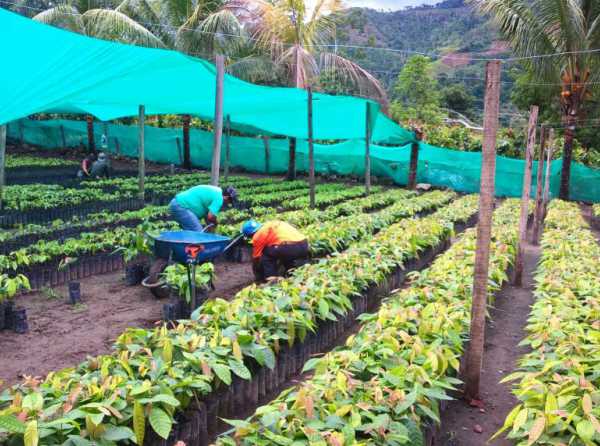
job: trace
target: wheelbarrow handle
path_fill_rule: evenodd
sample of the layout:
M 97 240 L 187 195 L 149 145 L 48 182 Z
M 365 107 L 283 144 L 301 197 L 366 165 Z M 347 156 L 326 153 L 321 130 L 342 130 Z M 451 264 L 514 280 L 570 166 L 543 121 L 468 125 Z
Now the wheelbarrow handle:
M 242 234 L 241 234 L 236 237 L 223 249 L 222 253 L 224 253 L 226 252 L 233 246 L 242 238 L 245 236 Z

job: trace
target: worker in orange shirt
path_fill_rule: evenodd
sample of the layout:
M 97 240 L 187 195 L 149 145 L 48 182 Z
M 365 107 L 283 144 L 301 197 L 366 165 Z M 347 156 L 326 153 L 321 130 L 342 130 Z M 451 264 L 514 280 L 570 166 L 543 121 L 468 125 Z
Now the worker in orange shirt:
M 253 248 L 252 256 L 253 260 L 253 270 L 257 281 L 268 281 L 280 275 L 279 270 L 281 265 L 287 271 L 295 266 L 297 260 L 306 260 L 309 256 L 309 245 L 306 237 L 291 225 L 285 222 L 276 220 L 267 222 L 263 224 L 250 219 L 243 224 L 242 229 L 244 236 L 251 239 Z

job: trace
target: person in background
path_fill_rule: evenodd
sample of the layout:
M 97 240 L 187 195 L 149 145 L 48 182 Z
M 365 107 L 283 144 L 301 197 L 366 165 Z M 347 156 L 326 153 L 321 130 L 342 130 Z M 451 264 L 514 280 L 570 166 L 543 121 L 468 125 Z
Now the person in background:
M 81 179 L 81 178 L 85 178 L 90 177 L 91 173 L 91 169 L 93 164 L 97 159 L 97 156 L 95 152 L 87 155 L 84 159 L 81 164 L 81 167 L 77 174 L 77 177 Z
M 286 222 L 274 220 L 262 224 L 252 219 L 243 223 L 242 232 L 244 236 L 252 240 L 252 250 L 253 270 L 257 281 L 271 281 L 279 275 L 280 266 L 284 267 L 286 272 L 295 266 L 298 260 L 307 260 L 309 256 L 309 244 L 307 238 L 297 229 Z
M 110 161 L 108 157 L 104 152 L 100 152 L 97 159 L 92 164 L 90 172 L 90 176 L 93 178 L 110 178 Z
M 208 185 L 199 185 L 177 194 L 172 200 L 169 205 L 169 212 L 171 216 L 180 226 L 183 230 L 200 231 L 205 230 L 200 220 L 205 220 L 206 225 L 210 225 L 209 231 L 213 232 L 217 224 L 217 217 L 221 210 L 227 205 L 235 205 L 237 198 L 237 191 L 231 185 L 223 189 L 219 187 Z

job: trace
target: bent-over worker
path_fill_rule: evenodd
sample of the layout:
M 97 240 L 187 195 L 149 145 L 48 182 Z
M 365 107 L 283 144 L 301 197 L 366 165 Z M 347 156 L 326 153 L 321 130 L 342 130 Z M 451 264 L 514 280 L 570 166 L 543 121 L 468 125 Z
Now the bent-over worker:
M 169 205 L 169 211 L 172 218 L 179 223 L 180 227 L 184 230 L 199 231 L 203 231 L 204 227 L 200 221 L 204 219 L 207 225 L 212 225 L 210 229 L 212 231 L 217 224 L 217 217 L 221 210 L 227 205 L 234 205 L 237 199 L 237 192 L 232 186 L 222 189 L 220 187 L 209 185 L 199 185 L 179 193 L 173 199 Z
M 93 164 L 97 160 L 97 156 L 95 152 L 92 153 L 87 155 L 84 159 L 81 164 L 81 167 L 77 173 L 77 177 L 79 178 L 90 177 L 91 173 L 91 169 Z
M 296 261 L 309 259 L 309 246 L 307 238 L 297 229 L 286 222 L 274 220 L 262 224 L 252 219 L 243 224 L 242 232 L 245 237 L 251 238 L 253 249 L 252 255 L 253 263 L 253 270 L 257 281 L 269 280 L 280 275 L 279 270 L 281 265 L 287 271 L 295 266 Z

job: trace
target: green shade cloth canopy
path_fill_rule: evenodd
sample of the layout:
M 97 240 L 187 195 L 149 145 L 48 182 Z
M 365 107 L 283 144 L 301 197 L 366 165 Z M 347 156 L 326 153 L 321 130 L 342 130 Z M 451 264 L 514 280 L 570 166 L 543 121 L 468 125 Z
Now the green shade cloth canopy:
M 174 51 L 140 47 L 95 39 L 36 22 L 0 8 L 0 49 L 7 66 L 0 73 L 0 125 L 39 112 L 91 114 L 103 121 L 137 115 L 139 105 L 144 105 L 147 114 L 190 114 L 206 119 L 214 119 L 216 82 L 216 69 L 212 63 Z M 226 75 L 224 82 L 224 116 L 230 116 L 232 128 L 247 131 L 252 128 L 257 133 L 303 138 L 308 136 L 307 92 L 301 89 L 260 86 Z M 314 139 L 321 140 L 365 138 L 367 106 L 370 102 L 369 117 L 374 142 L 404 145 L 414 139 L 413 133 L 403 129 L 384 116 L 375 102 L 360 98 L 315 93 L 313 111 Z

